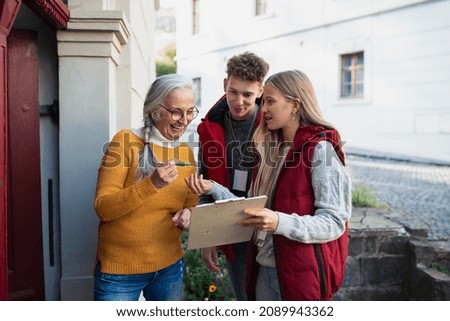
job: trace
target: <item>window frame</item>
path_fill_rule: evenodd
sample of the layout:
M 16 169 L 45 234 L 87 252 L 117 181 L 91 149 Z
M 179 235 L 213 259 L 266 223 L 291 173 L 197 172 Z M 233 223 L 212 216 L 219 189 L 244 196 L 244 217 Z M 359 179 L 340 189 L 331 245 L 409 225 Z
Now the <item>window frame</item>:
M 362 50 L 350 53 L 340 54 L 340 98 L 346 99 L 357 98 L 365 98 L 365 58 L 364 51 Z M 351 62 L 349 66 L 344 66 L 344 61 L 346 58 L 350 58 Z M 345 88 L 350 82 L 350 93 L 348 94 Z M 350 74 L 350 81 L 345 81 L 345 75 L 347 75 Z M 357 74 L 358 72 L 362 72 L 362 76 L 361 79 L 358 79 Z M 359 85 L 363 87 L 361 93 L 357 90 Z M 362 57 L 362 65 L 358 62 L 360 57 Z
M 253 3 L 253 14 L 254 18 L 262 18 L 272 16 L 274 13 L 274 1 L 272 0 L 255 0 Z
M 196 77 L 192 78 L 192 81 L 195 94 L 195 105 L 200 111 L 202 100 L 201 102 L 201 97 L 202 91 L 201 93 L 202 87 L 202 81 L 201 77 Z
M 200 0 L 192 0 L 192 34 L 195 35 L 199 34 L 200 32 Z
M 254 15 L 257 17 L 263 16 L 267 14 L 267 0 L 255 0 L 254 3 L 255 4 L 254 9 Z

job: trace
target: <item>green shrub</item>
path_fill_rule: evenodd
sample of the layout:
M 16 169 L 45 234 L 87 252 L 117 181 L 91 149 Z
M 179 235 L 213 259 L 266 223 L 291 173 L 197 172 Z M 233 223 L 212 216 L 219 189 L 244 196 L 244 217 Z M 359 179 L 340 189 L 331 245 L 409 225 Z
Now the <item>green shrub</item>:
M 221 273 L 216 273 L 208 270 L 202 259 L 200 250 L 196 249 L 197 250 L 186 250 L 185 263 L 186 270 L 183 282 L 184 288 L 184 299 L 188 301 L 204 301 L 202 300 L 218 301 L 235 300 L 226 268 L 223 268 Z M 219 253 L 219 263 L 221 267 L 225 267 L 225 257 Z M 183 246 L 186 249 L 187 239 L 187 232 L 184 232 L 182 236 Z
M 447 275 L 450 275 L 449 269 L 442 263 L 432 261 L 430 267 L 438 271 Z
M 156 75 L 159 76 L 169 74 L 175 74 L 176 72 L 176 65 L 169 64 L 162 62 L 156 62 Z
M 352 191 L 352 203 L 353 207 L 371 207 L 376 208 L 381 206 L 381 203 L 377 197 L 374 189 L 365 185 L 361 183 L 354 185 Z
M 176 74 L 177 70 L 177 65 L 175 59 L 176 54 L 176 50 L 174 49 L 169 49 L 165 51 L 164 59 L 156 61 L 156 75 L 157 77 L 162 75 L 171 74 Z

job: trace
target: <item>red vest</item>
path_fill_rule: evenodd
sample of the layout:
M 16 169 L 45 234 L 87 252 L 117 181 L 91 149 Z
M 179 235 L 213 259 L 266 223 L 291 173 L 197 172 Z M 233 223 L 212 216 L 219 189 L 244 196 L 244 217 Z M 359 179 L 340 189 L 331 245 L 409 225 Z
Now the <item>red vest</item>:
M 273 235 L 276 262 L 281 295 L 283 300 L 329 300 L 340 287 L 344 278 L 348 244 L 348 226 L 342 236 L 336 240 L 321 244 L 307 244 L 291 240 L 279 235 Z M 329 141 L 334 147 L 343 164 L 345 164 L 343 151 L 340 147 L 336 131 L 317 126 L 309 126 L 298 130 L 294 139 L 294 146 L 288 154 L 279 176 L 273 200 L 272 209 L 289 214 L 294 212 L 299 215 L 314 214 L 316 209 L 314 205 L 315 200 L 311 177 L 311 163 L 316 145 L 323 140 Z M 249 301 L 255 299 L 255 288 L 258 265 L 255 260 L 256 250 L 255 246 L 250 246 L 247 269 L 247 289 Z
M 203 161 L 207 169 L 207 178 L 215 181 L 231 190 L 231 184 L 229 176 L 229 167 L 227 163 L 226 144 L 224 126 L 225 114 L 229 111 L 225 95 L 218 100 L 198 126 L 197 131 L 199 135 Z M 232 245 L 225 245 L 223 246 L 219 246 L 219 248 L 229 260 L 235 261 L 235 257 Z M 262 114 L 259 113 L 255 122 L 255 129 L 261 121 Z

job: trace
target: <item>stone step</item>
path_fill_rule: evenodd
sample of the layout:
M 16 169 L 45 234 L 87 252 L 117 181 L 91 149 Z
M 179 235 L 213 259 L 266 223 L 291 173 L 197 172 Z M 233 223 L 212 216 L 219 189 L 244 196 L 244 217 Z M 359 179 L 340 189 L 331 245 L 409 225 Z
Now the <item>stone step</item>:
M 370 208 L 354 208 L 351 219 L 349 223 L 350 231 L 349 253 L 346 274 L 342 287 L 332 300 L 450 300 L 450 277 L 447 273 L 450 269 L 450 241 L 429 241 L 416 233 L 412 233 L 405 227 L 390 218 L 400 215 L 399 213 L 392 213 L 387 210 Z

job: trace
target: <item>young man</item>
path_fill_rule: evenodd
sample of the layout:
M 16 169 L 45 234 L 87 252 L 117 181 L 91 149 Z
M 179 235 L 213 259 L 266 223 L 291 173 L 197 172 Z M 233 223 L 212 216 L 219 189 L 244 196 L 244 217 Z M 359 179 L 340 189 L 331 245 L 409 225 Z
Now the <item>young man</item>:
M 200 146 L 199 159 L 201 163 L 200 173 L 205 178 L 216 181 L 229 189 L 234 195 L 247 197 L 247 193 L 250 186 L 254 160 L 251 155 L 251 148 L 252 136 L 256 127 L 261 120 L 260 108 L 258 104 L 263 92 L 263 82 L 269 68 L 268 63 L 260 57 L 249 51 L 229 58 L 227 65 L 227 76 L 224 80 L 224 94 L 209 111 L 197 129 L 200 140 Z M 248 242 L 233 244 L 218 247 L 226 257 L 228 271 L 235 295 L 237 300 L 246 300 L 245 287 L 245 263 Z M 219 272 L 217 248 L 207 248 L 202 251 L 203 261 L 211 271 Z M 214 201 L 206 196 L 202 196 L 199 203 L 206 203 Z

